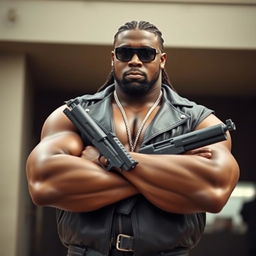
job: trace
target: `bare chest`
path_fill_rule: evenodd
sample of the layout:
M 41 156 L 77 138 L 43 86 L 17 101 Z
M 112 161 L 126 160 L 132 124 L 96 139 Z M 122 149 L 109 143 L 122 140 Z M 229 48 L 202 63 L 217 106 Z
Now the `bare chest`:
M 126 119 L 116 104 L 112 104 L 113 113 L 113 119 L 114 129 L 117 136 L 122 143 L 126 148 L 128 150 L 132 150 L 131 147 L 134 147 L 134 151 L 137 151 L 142 142 L 144 137 L 145 131 L 150 124 L 153 120 L 159 109 L 158 105 L 149 115 L 148 108 L 138 111 L 132 110 L 134 109 L 124 108 Z

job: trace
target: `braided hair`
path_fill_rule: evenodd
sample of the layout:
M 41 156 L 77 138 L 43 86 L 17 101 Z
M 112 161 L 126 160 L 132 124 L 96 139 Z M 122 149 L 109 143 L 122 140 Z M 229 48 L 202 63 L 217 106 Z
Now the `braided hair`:
M 114 36 L 114 44 L 116 43 L 118 35 L 124 31 L 138 29 L 147 31 L 155 34 L 158 38 L 160 44 L 160 48 L 162 52 L 164 49 L 164 39 L 162 38 L 162 34 L 156 26 L 148 22 L 144 21 L 132 21 L 126 23 L 120 27 L 119 28 L 117 32 Z M 110 85 L 114 83 L 114 79 L 113 70 L 111 70 L 105 82 L 98 90 L 99 91 L 103 90 L 104 89 Z M 164 68 L 162 71 L 162 83 L 169 85 L 172 89 L 174 89 L 170 82 L 168 74 Z

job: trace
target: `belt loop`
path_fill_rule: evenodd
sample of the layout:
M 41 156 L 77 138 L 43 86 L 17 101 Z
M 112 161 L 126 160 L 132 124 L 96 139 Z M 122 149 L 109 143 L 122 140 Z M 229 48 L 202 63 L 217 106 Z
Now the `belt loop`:
M 86 254 L 86 248 L 84 247 L 77 246 L 73 245 L 69 245 L 68 250 L 68 252 L 67 256 L 85 256 Z

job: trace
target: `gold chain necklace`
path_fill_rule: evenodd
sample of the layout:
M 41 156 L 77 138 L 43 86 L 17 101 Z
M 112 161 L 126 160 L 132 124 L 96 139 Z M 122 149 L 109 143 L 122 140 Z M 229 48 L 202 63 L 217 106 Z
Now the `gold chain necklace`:
M 160 91 L 160 93 L 157 99 L 153 105 L 151 106 L 142 122 L 142 123 L 139 128 L 135 137 L 134 143 L 132 140 L 131 132 L 128 123 L 128 119 L 125 111 L 117 95 L 116 90 L 114 92 L 114 98 L 121 113 L 125 124 L 127 134 L 130 150 L 132 152 L 134 152 L 135 149 L 142 131 L 145 124 L 151 113 L 152 113 L 159 103 L 161 99 L 162 93 L 162 91 Z

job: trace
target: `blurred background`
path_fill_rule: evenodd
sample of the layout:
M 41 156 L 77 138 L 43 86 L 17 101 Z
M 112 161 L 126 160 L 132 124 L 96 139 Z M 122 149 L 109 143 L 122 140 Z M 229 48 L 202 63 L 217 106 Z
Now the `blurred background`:
M 237 131 L 232 133 L 233 143 L 233 153 L 239 163 L 241 170 L 240 182 L 223 210 L 218 214 L 208 214 L 206 230 L 201 242 L 192 252 L 192 256 L 220 255 L 244 256 L 249 255 L 247 234 L 249 226 L 241 214 L 244 203 L 252 201 L 255 195 L 256 172 L 255 168 L 256 120 L 255 114 L 256 98 L 256 0 L 226 0 L 142 1 L 113 1 L 60 1 L 56 0 L 4 1 L 0 0 L 0 105 L 1 109 L 0 158 L 1 165 L 0 174 L 0 256 L 41 256 L 66 255 L 66 249 L 59 242 L 56 229 L 55 209 L 36 207 L 31 202 L 27 189 L 25 169 L 25 161 L 30 151 L 40 139 L 40 131 L 46 117 L 65 100 L 86 93 L 93 93 L 105 80 L 110 70 L 113 37 L 119 26 L 127 21 L 136 20 L 145 20 L 154 24 L 162 31 L 165 42 L 165 49 L 168 54 L 167 70 L 173 85 L 182 96 L 187 97 L 216 111 L 216 115 L 224 121 L 230 117 L 236 123 Z

